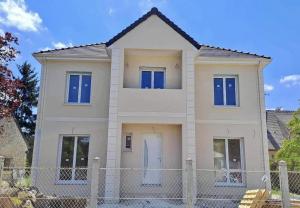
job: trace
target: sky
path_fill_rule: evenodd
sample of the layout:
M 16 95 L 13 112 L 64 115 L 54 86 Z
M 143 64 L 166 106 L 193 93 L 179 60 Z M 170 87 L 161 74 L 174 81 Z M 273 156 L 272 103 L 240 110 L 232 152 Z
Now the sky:
M 300 107 L 300 55 L 299 51 L 300 43 L 300 1 L 294 0 L 205 0 L 186 0 L 182 1 L 168 0 L 36 0 L 0 0 L 0 33 L 11 32 L 18 37 L 19 41 L 18 49 L 21 53 L 10 66 L 15 74 L 18 75 L 16 65 L 27 61 L 32 64 L 38 74 L 40 73 L 40 65 L 32 56 L 33 52 L 42 50 L 87 44 L 105 42 L 155 6 L 170 19 L 200 43 L 264 55 L 272 57 L 272 62 L 264 69 L 266 109 L 282 108 L 286 110 L 294 110 Z

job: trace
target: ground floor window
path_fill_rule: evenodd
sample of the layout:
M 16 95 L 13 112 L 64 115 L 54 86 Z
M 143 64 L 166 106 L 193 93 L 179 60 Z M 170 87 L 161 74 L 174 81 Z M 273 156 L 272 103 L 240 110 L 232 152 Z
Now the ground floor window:
M 61 140 L 61 148 L 60 161 L 59 180 L 62 181 L 85 181 L 87 178 L 88 155 L 89 149 L 89 137 L 87 136 L 75 136 L 71 135 L 73 136 L 63 136 Z
M 244 185 L 244 176 L 243 171 L 244 167 L 243 144 L 243 139 L 239 138 L 215 138 L 213 142 L 214 150 L 214 166 L 216 170 L 216 176 L 215 180 L 217 185 Z

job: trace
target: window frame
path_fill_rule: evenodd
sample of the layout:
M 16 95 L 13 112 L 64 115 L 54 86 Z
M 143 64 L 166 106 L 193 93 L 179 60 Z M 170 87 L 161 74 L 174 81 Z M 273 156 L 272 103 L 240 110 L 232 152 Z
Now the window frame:
M 66 73 L 67 76 L 66 85 L 65 100 L 65 104 L 70 105 L 89 105 L 91 104 L 92 92 L 92 72 L 75 72 L 71 71 Z M 79 83 L 78 96 L 77 94 L 78 101 L 76 102 L 69 102 L 69 100 L 70 78 L 71 75 L 79 75 Z M 81 102 L 82 78 L 83 75 L 90 75 L 91 79 L 90 88 L 90 93 L 89 102 L 83 103 L 85 102 Z
M 214 140 L 225 140 L 225 153 L 226 161 L 226 174 L 227 182 L 219 182 L 215 181 L 215 185 L 216 187 L 220 186 L 225 187 L 225 186 L 230 187 L 242 187 L 246 186 L 245 166 L 245 156 L 244 151 L 245 153 L 244 144 L 244 138 L 242 137 L 213 137 L 213 143 L 214 145 Z M 241 165 L 241 169 L 230 169 L 229 166 L 229 161 L 228 142 L 230 140 L 239 140 L 240 142 L 240 149 Z M 229 177 L 230 173 L 235 173 L 237 172 L 241 173 L 242 179 L 242 183 L 231 183 Z M 222 171 L 222 169 L 215 169 L 215 171 Z M 214 153 L 214 148 L 213 150 L 213 155 Z
M 59 136 L 58 154 L 57 161 L 56 179 L 56 184 L 61 185 L 65 185 L 63 184 L 69 185 L 67 184 L 76 185 L 87 185 L 88 183 L 88 172 L 87 174 L 87 179 L 85 180 L 75 180 L 76 160 L 77 153 L 78 137 L 88 137 L 89 139 L 89 147 L 88 156 L 90 153 L 90 143 L 91 139 L 90 135 L 86 134 L 75 134 L 77 135 L 71 134 L 64 134 Z M 71 180 L 62 180 L 60 179 L 61 161 L 62 154 L 63 138 L 66 137 L 74 137 L 73 157 L 72 168 L 72 173 Z M 89 164 L 86 168 L 87 170 L 88 171 Z M 89 162 L 89 155 L 88 157 L 88 164 Z
M 217 74 L 213 75 L 213 105 L 214 107 L 223 108 L 228 108 L 232 107 L 233 108 L 240 107 L 239 94 L 239 79 L 238 75 L 232 75 L 220 74 Z M 226 84 L 226 78 L 234 78 L 235 80 L 235 96 L 236 104 L 234 105 L 227 105 L 227 101 Z M 215 104 L 214 95 L 215 91 L 214 80 L 216 78 L 221 78 L 223 82 L 223 105 L 217 105 Z
M 140 76 L 139 81 L 140 85 L 140 89 L 146 90 L 149 89 L 160 90 L 166 89 L 166 67 L 148 67 L 142 66 L 140 67 L 139 68 L 140 73 L 139 71 Z M 162 89 L 160 88 L 154 88 L 154 72 L 163 72 L 164 74 L 164 79 L 163 77 L 164 84 L 163 82 L 163 87 Z M 144 71 L 150 71 L 151 73 L 151 88 L 142 88 L 142 72 Z

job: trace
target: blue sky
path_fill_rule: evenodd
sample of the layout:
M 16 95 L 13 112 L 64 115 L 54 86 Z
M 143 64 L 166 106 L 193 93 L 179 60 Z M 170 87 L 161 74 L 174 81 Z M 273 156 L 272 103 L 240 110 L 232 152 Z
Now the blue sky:
M 299 51 L 300 41 L 300 1 L 292 0 L 239 0 L 209 0 L 205 1 L 199 0 L 177 1 L 169 0 L 52 0 L 0 0 L 0 32 L 7 31 L 13 32 L 19 39 L 19 49 L 22 53 L 11 66 L 16 73 L 15 64 L 20 64 L 24 61 L 29 61 L 39 73 L 40 65 L 31 57 L 32 53 L 43 49 L 93 43 L 105 42 L 134 21 L 154 6 L 158 7 L 162 12 L 200 43 L 267 55 L 272 57 L 273 61 L 265 70 L 266 108 L 271 109 L 278 107 L 291 110 L 300 107 L 300 55 Z

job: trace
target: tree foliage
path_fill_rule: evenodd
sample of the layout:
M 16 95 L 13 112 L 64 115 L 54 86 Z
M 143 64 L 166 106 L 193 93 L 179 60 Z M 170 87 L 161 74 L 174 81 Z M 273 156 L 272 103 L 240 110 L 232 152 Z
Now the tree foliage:
M 289 129 L 289 138 L 285 139 L 280 150 L 276 153 L 275 157 L 277 161 L 282 160 L 286 161 L 288 166 L 289 171 L 290 170 L 300 170 L 300 109 L 294 113 L 293 117 L 289 123 L 288 125 Z
M 12 72 L 8 67 L 9 62 L 14 60 L 19 52 L 17 51 L 15 47 L 18 43 L 18 39 L 10 33 L 6 32 L 4 35 L 0 35 L 0 118 L 11 116 L 15 110 L 21 103 L 18 95 L 17 90 L 21 85 L 20 81 L 15 79 Z
M 36 121 L 36 115 L 33 111 L 36 106 L 37 108 L 38 96 L 38 82 L 37 75 L 32 67 L 29 63 L 25 62 L 21 65 L 18 65 L 18 70 L 21 76 L 17 79 L 23 84 L 18 88 L 18 93 L 21 100 L 21 105 L 16 109 L 15 113 L 15 117 L 22 132 L 25 138 L 28 148 L 27 157 L 27 161 L 29 165 L 31 164 L 33 151 L 34 141 L 34 137 Z

